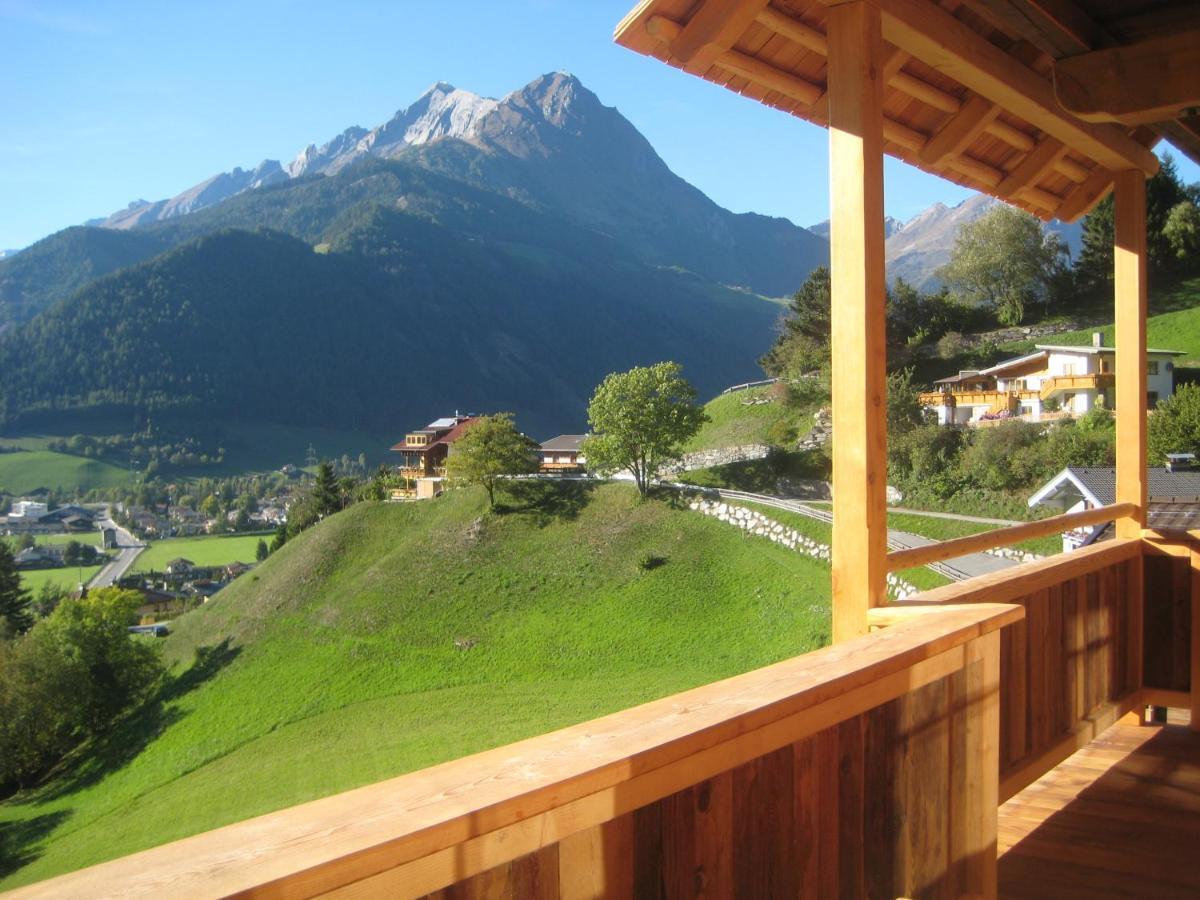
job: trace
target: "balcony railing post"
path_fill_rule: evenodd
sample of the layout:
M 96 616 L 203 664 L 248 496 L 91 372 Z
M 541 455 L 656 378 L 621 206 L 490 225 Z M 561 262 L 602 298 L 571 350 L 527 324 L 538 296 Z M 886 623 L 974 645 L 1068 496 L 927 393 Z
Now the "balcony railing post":
M 1146 224 L 1146 188 L 1144 175 L 1138 170 L 1118 173 L 1115 180 L 1114 269 L 1116 371 L 1116 502 L 1133 503 L 1137 508 L 1135 513 L 1118 521 L 1116 527 L 1118 537 L 1138 537 L 1146 523 L 1147 489 L 1147 371 L 1146 348 L 1147 281 Z
M 828 20 L 828 87 L 830 166 L 832 323 L 833 493 L 834 514 L 832 550 L 833 638 L 838 642 L 868 632 L 867 610 L 886 603 L 886 381 L 884 237 L 883 218 L 883 119 L 882 46 L 880 10 L 868 0 L 858 0 L 831 7 Z

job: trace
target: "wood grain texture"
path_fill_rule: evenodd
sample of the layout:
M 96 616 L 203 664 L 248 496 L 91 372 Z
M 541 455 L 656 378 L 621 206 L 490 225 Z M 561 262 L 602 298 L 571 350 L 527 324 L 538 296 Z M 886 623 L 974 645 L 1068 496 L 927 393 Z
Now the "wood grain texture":
M 1200 869 L 1188 863 L 1200 845 L 1200 736 L 1181 726 L 1145 727 L 1115 724 L 1074 755 L 1003 804 L 999 810 L 999 896 L 1018 898 L 1074 898 L 1110 896 L 1141 898 L 1179 898 L 1200 896 Z
M 1147 287 L 1146 180 L 1141 171 L 1123 171 L 1116 174 L 1114 193 L 1114 262 L 1115 344 L 1121 351 L 1116 362 L 1115 384 L 1116 414 L 1116 502 L 1133 504 L 1134 510 L 1116 522 L 1118 537 L 1137 537 L 1145 525 L 1148 493 L 1147 456 L 1147 369 L 1146 346 Z
M 833 445 L 834 516 L 832 553 L 833 635 L 835 642 L 868 633 L 867 610 L 886 603 L 886 350 L 885 317 L 886 289 L 883 238 L 883 79 L 876 62 L 883 54 L 879 9 L 870 2 L 854 2 L 831 8 L 828 19 L 828 78 L 831 216 L 831 283 L 832 409 L 838 428 Z

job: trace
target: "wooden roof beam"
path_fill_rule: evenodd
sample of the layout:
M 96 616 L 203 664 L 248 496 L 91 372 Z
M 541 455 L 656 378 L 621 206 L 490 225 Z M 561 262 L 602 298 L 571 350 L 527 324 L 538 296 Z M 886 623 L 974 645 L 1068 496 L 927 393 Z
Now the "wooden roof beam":
M 962 152 L 981 133 L 977 117 L 983 116 L 982 130 L 1025 152 L 1033 151 L 1036 142 L 1023 132 L 997 119 L 1000 110 L 992 104 L 981 101 L 973 107 L 970 115 L 934 147 L 941 160 L 950 154 L 943 147 L 958 145 L 954 153 Z M 912 55 L 894 49 L 884 66 L 884 80 L 886 84 L 942 111 L 957 115 L 965 105 L 958 97 L 901 70 Z M 755 21 L 780 35 L 818 54 L 828 56 L 827 38 L 821 31 L 768 5 L 758 13 Z M 1081 183 L 1087 178 L 1088 170 L 1065 158 L 1065 154 L 1055 161 L 1053 168 L 1076 183 Z M 970 139 L 960 143 L 964 134 Z
M 705 72 L 712 65 L 717 65 L 732 73 L 755 82 L 768 89 L 776 91 L 807 106 L 811 106 L 824 96 L 824 88 L 784 71 L 761 60 L 735 50 L 727 50 L 717 55 L 705 68 Z M 664 16 L 652 16 L 646 23 L 647 32 L 670 45 L 673 56 L 676 42 L 687 28 Z
M 1112 187 L 1114 176 L 1112 172 L 1099 166 L 1091 173 L 1086 181 L 1079 185 L 1066 196 L 1057 211 L 1057 218 L 1065 222 L 1074 222 L 1091 210 L 1108 192 Z
M 1005 196 L 1014 196 L 1020 192 L 1034 187 L 1054 166 L 1055 162 L 1065 155 L 1067 148 L 1059 141 L 1051 137 L 1046 137 L 1009 172 L 997 187 L 997 191 Z
M 961 83 L 969 89 L 992 100 L 1068 146 L 1114 170 L 1136 168 L 1151 176 L 1158 171 L 1158 160 L 1150 150 L 1133 140 L 1117 127 L 1083 122 L 1063 112 L 1055 98 L 1053 86 L 1037 73 L 934 4 L 917 0 L 878 0 L 883 16 L 883 30 L 885 39 Z
M 1063 107 L 1082 119 L 1093 122 L 1117 121 L 1127 125 L 1147 124 L 1178 117 L 1186 110 L 1200 107 L 1200 24 L 1191 29 L 1157 37 L 1134 44 L 1097 50 L 1058 60 L 1054 70 L 1055 94 Z
M 963 152 L 981 135 L 1000 113 L 1000 108 L 984 97 L 973 95 L 962 107 L 958 113 L 944 123 L 932 137 L 921 154 L 922 163 L 935 167 Z
M 703 0 L 702 4 L 691 17 L 677 37 L 671 40 L 671 55 L 684 64 L 685 70 L 697 74 L 702 74 L 739 39 L 757 15 L 767 4 L 768 0 Z

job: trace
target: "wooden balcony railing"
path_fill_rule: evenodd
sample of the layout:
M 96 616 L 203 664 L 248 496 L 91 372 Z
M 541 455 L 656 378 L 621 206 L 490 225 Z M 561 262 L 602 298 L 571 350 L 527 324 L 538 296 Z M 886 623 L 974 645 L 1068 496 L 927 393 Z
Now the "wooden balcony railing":
M 960 556 L 1005 546 L 1022 541 L 1061 533 L 1075 529 L 1109 522 L 1132 514 L 1137 510 L 1133 504 L 1119 503 L 1084 511 L 1062 514 L 1033 522 L 1001 528 L 917 547 L 890 552 L 887 557 L 887 567 L 890 572 L 941 562 Z
M 1022 400 L 1036 399 L 1039 395 L 1037 391 L 1023 390 L 1000 391 L 996 390 L 950 390 L 946 391 L 923 392 L 919 396 L 919 402 L 924 405 L 934 406 L 947 405 L 986 405 L 990 407 L 1015 404 Z
M 258 896 L 418 896 L 456 884 L 456 895 L 579 897 L 709 893 L 713 896 L 990 896 L 994 894 L 1002 626 L 1022 620 L 1020 605 L 976 604 L 938 610 L 913 621 L 752 672 L 566 729 L 196 836 L 18 890 L 15 897 Z
M 1114 375 L 1105 373 L 1099 374 L 1054 376 L 1043 380 L 1040 390 L 1040 395 L 1043 400 L 1063 391 L 1097 390 L 1113 386 L 1115 379 Z
M 1125 538 L 922 594 L 918 601 L 871 611 L 871 621 L 876 627 L 915 618 L 949 603 L 958 607 L 980 601 L 1018 604 L 1025 610 L 1024 620 L 1005 630 L 1001 640 L 1000 799 L 1005 800 L 1055 766 L 1139 704 L 1143 647 L 1140 579 L 1141 540 Z

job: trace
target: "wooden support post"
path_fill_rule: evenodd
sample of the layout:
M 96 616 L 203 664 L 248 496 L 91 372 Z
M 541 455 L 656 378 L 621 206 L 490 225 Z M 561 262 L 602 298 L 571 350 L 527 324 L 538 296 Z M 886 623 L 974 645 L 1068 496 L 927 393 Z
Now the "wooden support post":
M 1190 716 L 1189 727 L 1194 732 L 1200 732 L 1200 553 L 1194 549 L 1191 553 L 1190 606 L 1191 631 L 1190 640 Z
M 965 795 L 961 800 L 965 814 L 952 831 L 950 855 L 964 865 L 964 892 L 968 897 L 995 898 L 997 894 L 997 859 L 1000 752 L 1000 631 L 995 631 L 971 642 L 966 649 L 966 697 L 964 759 L 953 761 L 953 765 L 962 769 Z
M 833 469 L 833 546 L 832 550 L 833 640 L 845 640 L 868 632 L 868 610 L 886 602 L 886 388 L 885 283 L 883 211 L 883 74 L 877 65 L 882 56 L 880 12 L 871 0 L 857 0 L 830 8 L 828 22 L 829 57 L 827 70 L 830 136 L 831 220 Z
M 1145 177 L 1140 171 L 1128 170 L 1117 174 L 1115 181 L 1115 239 L 1114 254 L 1116 385 L 1116 502 L 1133 503 L 1137 511 L 1116 521 L 1117 537 L 1138 537 L 1146 524 L 1146 507 L 1148 502 L 1146 425 L 1147 383 L 1146 339 L 1147 294 L 1146 197 Z

